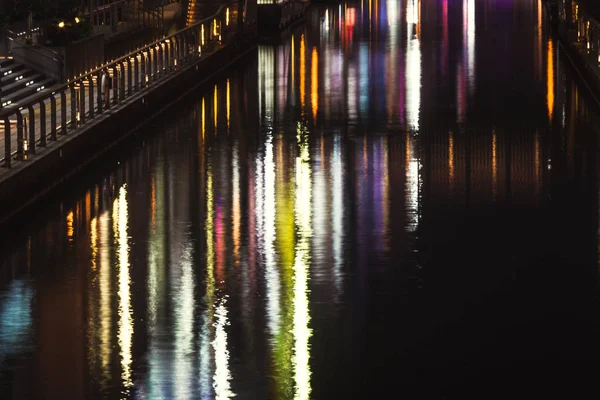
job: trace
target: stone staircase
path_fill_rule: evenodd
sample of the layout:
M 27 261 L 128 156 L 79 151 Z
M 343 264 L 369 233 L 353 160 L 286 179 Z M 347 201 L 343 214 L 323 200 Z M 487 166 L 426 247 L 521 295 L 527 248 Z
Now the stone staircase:
M 0 108 L 17 107 L 19 103 L 26 101 L 43 91 L 48 89 L 54 84 L 54 80 L 28 68 L 23 65 L 18 63 L 11 59 L 0 59 Z

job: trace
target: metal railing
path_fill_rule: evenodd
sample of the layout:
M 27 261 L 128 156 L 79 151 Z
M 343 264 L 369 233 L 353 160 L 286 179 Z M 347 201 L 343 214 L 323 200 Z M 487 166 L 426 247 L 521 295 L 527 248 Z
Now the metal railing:
M 45 147 L 50 142 L 58 140 L 59 136 L 66 135 L 131 97 L 136 97 L 167 77 L 177 74 L 180 69 L 197 61 L 230 42 L 240 30 L 242 25 L 239 3 L 234 2 L 220 7 L 216 13 L 191 26 L 163 38 L 122 57 L 100 66 L 92 71 L 76 78 L 57 88 L 51 93 L 24 104 L 18 109 L 0 111 L 0 142 L 3 142 L 4 150 L 0 163 L 3 167 L 11 168 L 14 160 L 26 160 L 36 154 L 37 147 Z M 112 88 L 103 92 L 102 87 L 102 77 L 105 72 L 110 76 Z

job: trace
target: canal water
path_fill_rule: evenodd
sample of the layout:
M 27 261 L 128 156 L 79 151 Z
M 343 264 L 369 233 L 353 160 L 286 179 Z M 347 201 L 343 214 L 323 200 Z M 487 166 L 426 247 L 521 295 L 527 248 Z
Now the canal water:
M 485 383 L 489 393 L 521 380 L 596 381 L 600 356 L 598 135 L 600 130 L 598 107 L 578 80 L 548 28 L 541 0 L 367 0 L 314 7 L 303 25 L 277 42 L 264 44 L 225 76 L 146 124 L 135 137 L 47 199 L 35 214 L 24 215 L 19 229 L 3 232 L 0 265 L 0 398 L 5 399 L 59 398 L 206 399 L 296 399 L 369 398 L 387 393 L 390 398 L 449 398 Z

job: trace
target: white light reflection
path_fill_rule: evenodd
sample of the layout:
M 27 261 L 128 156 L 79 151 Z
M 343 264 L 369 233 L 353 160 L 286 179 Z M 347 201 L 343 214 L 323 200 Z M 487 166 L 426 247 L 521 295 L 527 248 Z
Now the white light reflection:
M 214 246 L 214 213 L 213 182 L 212 165 L 209 158 L 207 169 L 206 198 L 206 284 L 205 304 L 207 308 L 202 317 L 202 325 L 200 331 L 200 349 L 199 354 L 200 360 L 200 390 L 202 398 L 211 398 L 211 358 L 210 349 L 211 343 L 210 339 L 211 335 L 215 300 L 215 289 L 214 266 L 215 255 Z
M 406 209 L 407 213 L 407 227 L 409 231 L 413 232 L 417 229 L 419 221 L 419 215 L 418 211 L 419 205 L 419 199 L 418 195 L 419 191 L 419 176 L 420 162 L 416 155 L 415 146 L 416 140 L 412 139 L 408 133 L 406 136 L 406 161 L 407 165 L 406 172 L 407 185 L 406 190 L 407 205 Z
M 130 287 L 131 283 L 129 259 L 128 226 L 128 214 L 127 193 L 126 184 L 119 189 L 119 198 L 114 201 L 113 208 L 113 216 L 117 221 L 117 230 L 116 235 L 118 250 L 117 249 L 119 267 L 118 288 L 118 297 L 119 301 L 118 310 L 119 319 L 118 328 L 118 341 L 120 349 L 121 361 L 121 378 L 124 389 L 122 394 L 127 396 L 129 393 L 129 388 L 134 385 L 131 376 L 133 324 Z
M 231 375 L 228 364 L 229 360 L 229 353 L 227 345 L 227 334 L 224 328 L 229 325 L 227 314 L 227 310 L 225 306 L 226 298 L 221 298 L 216 308 L 215 313 L 216 321 L 215 338 L 212 344 L 214 350 L 215 360 L 215 371 L 213 381 L 213 386 L 215 393 L 215 399 L 220 400 L 230 399 L 235 396 L 230 387 Z
M 310 379 L 310 364 L 309 339 L 312 333 L 308 326 L 310 319 L 308 297 L 308 269 L 310 261 L 310 239 L 312 235 L 311 218 L 312 196 L 310 159 L 307 134 L 298 122 L 298 140 L 300 144 L 300 153 L 296 160 L 296 189 L 295 198 L 299 200 L 295 202 L 296 222 L 298 234 L 294 267 L 294 326 L 293 330 L 294 340 L 294 349 L 293 358 L 295 386 L 295 399 L 309 399 L 311 390 Z
M 340 136 L 335 136 L 332 161 L 333 183 L 332 193 L 333 201 L 333 211 L 332 215 L 333 221 L 333 241 L 334 263 L 334 283 L 338 296 L 341 294 L 341 269 L 343 260 L 342 256 L 343 252 L 342 242 L 344 233 L 343 219 L 344 211 L 343 194 L 344 182 L 344 174 L 341 153 L 341 140 Z
M 258 89 L 259 101 L 260 117 L 265 119 L 267 121 L 272 121 L 274 116 L 275 81 L 274 60 L 274 50 L 272 46 L 259 46 L 258 53 L 258 64 L 259 68 L 258 75 Z
M 419 130 L 419 120 L 421 80 L 421 54 L 419 36 L 420 21 L 419 16 L 420 0 L 408 0 L 407 13 L 407 27 L 406 80 L 407 121 L 409 129 L 415 132 Z
M 475 17 L 475 5 L 474 0 L 465 0 L 467 9 L 467 21 L 466 19 L 467 27 L 467 51 L 468 49 L 467 58 L 467 63 L 468 71 L 467 76 L 468 82 L 469 92 L 472 96 L 475 88 L 475 38 L 476 40 L 475 31 L 475 26 L 476 22 Z
M 273 138 L 270 134 L 266 140 L 264 164 L 264 198 L 263 202 L 264 210 L 264 219 L 263 224 L 264 230 L 263 247 L 264 251 L 267 298 L 268 324 L 270 334 L 274 336 L 279 332 L 280 322 L 280 279 L 276 261 L 274 244 L 275 238 L 276 203 L 275 198 L 275 167 L 273 151 Z
M 194 364 L 192 357 L 194 350 L 194 342 L 193 338 L 194 326 L 195 302 L 195 278 L 193 269 L 192 248 L 193 244 L 190 242 L 184 244 L 183 252 L 180 263 L 181 273 L 179 279 L 174 312 L 175 316 L 175 355 L 174 376 L 176 384 L 175 387 L 175 398 L 180 399 L 185 399 L 190 397 L 193 379 L 192 376 Z

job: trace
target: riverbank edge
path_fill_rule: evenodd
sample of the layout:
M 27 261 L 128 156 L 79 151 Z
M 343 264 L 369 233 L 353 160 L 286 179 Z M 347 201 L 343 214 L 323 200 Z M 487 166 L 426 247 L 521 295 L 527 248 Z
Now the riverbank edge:
M 88 165 L 129 136 L 150 119 L 180 100 L 201 86 L 207 83 L 255 49 L 258 43 L 256 32 L 244 32 L 237 34 L 233 42 L 209 55 L 184 68 L 175 75 L 163 78 L 160 82 L 115 106 L 100 116 L 89 121 L 84 127 L 60 137 L 56 142 L 49 142 L 47 147 L 38 147 L 35 156 L 30 161 L 15 162 L 13 167 L 0 176 L 0 225 L 11 224 L 24 211 L 38 202 L 53 189 L 71 177 L 80 172 Z
M 555 4 L 547 4 L 550 8 L 550 13 L 551 25 L 557 39 L 558 45 L 563 51 L 569 61 L 588 89 L 591 95 L 600 106 L 600 68 L 596 62 L 590 56 L 586 54 L 583 45 L 573 40 L 577 35 L 576 31 L 567 27 L 563 21 L 559 18 L 557 8 Z

